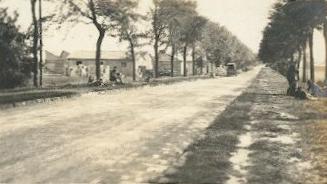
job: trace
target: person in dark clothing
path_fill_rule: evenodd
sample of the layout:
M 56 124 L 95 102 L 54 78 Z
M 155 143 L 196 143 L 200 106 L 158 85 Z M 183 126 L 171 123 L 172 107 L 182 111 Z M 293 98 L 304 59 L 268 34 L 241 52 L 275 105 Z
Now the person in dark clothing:
M 298 87 L 297 91 L 295 93 L 295 98 L 302 100 L 307 100 L 308 99 L 308 95 L 307 94 L 302 88 L 303 87 Z
M 122 77 L 121 72 L 120 74 L 117 70 L 117 67 L 114 67 L 112 71 L 110 73 L 110 81 L 114 83 L 115 84 L 123 84 Z
M 112 71 L 110 73 L 110 81 L 112 82 L 116 82 L 117 80 L 117 67 L 114 67 Z

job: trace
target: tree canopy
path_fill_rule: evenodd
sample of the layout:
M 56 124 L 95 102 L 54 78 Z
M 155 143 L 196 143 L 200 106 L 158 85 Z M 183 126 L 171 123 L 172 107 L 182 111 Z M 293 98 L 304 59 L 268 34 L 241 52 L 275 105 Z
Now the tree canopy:
M 205 31 L 202 41 L 202 46 L 206 54 L 207 59 L 212 63 L 215 63 L 217 66 L 226 64 L 232 62 L 236 63 L 241 68 L 246 66 L 247 64 L 250 65 L 254 63 L 256 58 L 253 52 L 239 40 L 229 31 L 225 27 L 213 22 L 209 22 L 206 26 L 204 31 Z
M 15 25 L 18 17 L 18 13 L 13 16 L 9 16 L 6 9 L 0 8 L 0 88 L 11 88 L 22 85 L 29 77 L 30 71 L 29 65 L 24 62 L 30 51 L 26 43 L 26 38 L 25 34 L 19 31 L 19 27 Z
M 310 48 L 311 62 L 311 70 L 313 70 L 314 60 L 313 62 L 312 44 L 313 30 L 322 26 L 326 19 L 326 2 L 323 0 L 298 0 L 296 1 L 280 1 L 274 6 L 270 16 L 270 21 L 263 33 L 263 38 L 260 45 L 259 56 L 262 61 L 266 63 L 269 63 L 276 67 L 281 73 L 285 73 L 288 61 L 293 61 L 294 55 L 300 50 L 306 47 L 307 42 L 311 40 Z

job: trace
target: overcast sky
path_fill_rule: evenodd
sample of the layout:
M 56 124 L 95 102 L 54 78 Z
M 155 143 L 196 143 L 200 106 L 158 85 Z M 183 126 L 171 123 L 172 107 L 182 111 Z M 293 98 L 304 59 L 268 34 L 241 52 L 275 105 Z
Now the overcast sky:
M 276 0 L 197 0 L 198 4 L 198 10 L 200 14 L 207 17 L 211 20 L 219 23 L 225 26 L 243 42 L 251 48 L 254 52 L 258 51 L 260 41 L 262 37 L 262 31 L 268 22 L 267 18 L 269 14 L 269 11 Z M 91 25 L 76 25 L 78 26 L 68 28 L 61 30 L 51 30 L 46 33 L 45 40 L 45 46 L 47 50 L 58 53 L 62 50 L 72 51 L 77 50 L 94 50 L 97 37 L 96 29 Z M 20 15 L 19 23 L 24 27 L 30 24 L 31 20 L 29 0 L 7 0 L 6 5 L 9 5 L 11 10 L 16 9 Z M 126 50 L 126 44 L 118 44 L 116 40 L 111 38 L 106 38 L 103 46 L 103 50 Z M 318 58 L 323 58 L 322 39 L 320 33 L 316 35 L 316 54 Z M 152 0 L 141 0 L 140 9 L 145 13 L 151 5 Z M 44 8 L 45 14 L 47 10 L 45 6 Z

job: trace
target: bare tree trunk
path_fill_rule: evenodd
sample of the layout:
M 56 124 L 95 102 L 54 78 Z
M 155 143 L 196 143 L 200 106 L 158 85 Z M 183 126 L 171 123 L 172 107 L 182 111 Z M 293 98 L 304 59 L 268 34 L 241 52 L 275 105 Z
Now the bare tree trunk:
M 38 28 L 38 23 L 36 15 L 36 0 L 31 0 L 31 8 L 32 12 L 33 28 L 34 28 L 33 33 L 33 62 L 34 66 L 33 71 L 34 74 L 33 79 L 33 83 L 35 87 L 38 87 L 38 41 L 39 37 Z
M 208 52 L 206 52 L 207 64 L 207 74 L 211 75 L 210 76 L 210 77 L 214 77 L 213 68 L 213 62 L 209 56 Z
M 40 56 L 39 71 L 40 72 L 39 79 L 39 84 L 41 88 L 43 85 L 43 27 L 42 23 L 43 25 L 42 14 L 42 0 L 39 0 L 39 29 L 40 49 L 39 54 L 40 54 L 39 58 Z
M 299 73 L 301 61 L 302 59 L 302 50 L 300 46 L 298 48 L 298 56 L 296 68 L 297 68 L 297 73 L 296 73 L 298 81 L 300 80 L 300 73 Z
M 184 71 L 183 70 L 184 76 L 185 78 L 187 75 L 187 45 L 186 43 L 183 49 L 183 69 Z
M 135 53 L 133 41 L 131 39 L 129 40 L 130 44 L 130 50 L 133 64 L 131 65 L 133 65 L 132 74 L 133 80 L 135 83 L 136 79 L 136 64 Z
M 91 12 L 91 19 L 93 23 L 97 29 L 99 33 L 99 36 L 96 45 L 96 55 L 95 59 L 96 71 L 96 78 L 98 82 L 101 78 L 101 48 L 103 40 L 104 39 L 106 30 L 104 29 L 102 25 L 98 22 L 96 12 L 96 8 L 93 0 L 89 0 L 89 8 Z
M 174 77 L 174 67 L 175 53 L 175 46 L 176 45 L 172 44 L 171 53 L 171 77 Z
M 159 47 L 159 45 L 158 41 L 159 43 L 158 39 L 156 39 L 154 45 L 154 51 L 155 55 L 154 62 L 154 77 L 157 78 L 159 77 L 159 49 L 158 51 Z
M 210 64 L 211 70 L 210 75 L 211 77 L 215 77 L 214 74 L 215 76 L 214 71 L 214 64 L 216 63 L 212 62 L 211 61 L 211 66 Z
M 98 82 L 101 78 L 101 48 L 103 40 L 105 36 L 105 30 L 101 29 L 98 29 L 99 33 L 99 35 L 96 45 L 96 60 L 95 58 L 96 66 L 96 78 Z
M 194 77 L 197 73 L 196 71 L 196 67 L 195 56 L 196 58 L 195 53 L 195 46 L 193 43 L 192 48 L 192 65 L 193 75 Z
M 201 69 L 200 71 L 200 75 L 203 75 L 203 63 L 204 65 L 203 61 L 203 57 L 201 57 L 200 65 Z
M 303 51 L 303 74 L 302 78 L 304 83 L 307 82 L 307 43 L 306 41 L 303 45 L 303 49 L 302 47 Z
M 310 78 L 314 83 L 315 81 L 315 64 L 314 60 L 313 45 L 313 30 L 314 32 L 313 28 L 309 35 L 309 41 L 310 57 Z
M 159 49 L 160 35 L 160 31 L 158 27 L 158 5 L 157 3 L 153 3 L 155 4 L 154 11 L 152 19 L 153 19 L 152 26 L 154 38 L 154 46 L 153 44 L 154 52 L 154 61 L 153 65 L 154 69 L 154 77 L 157 78 L 159 77 Z
M 297 66 L 298 71 L 300 68 L 302 57 L 302 50 L 300 46 L 298 49 L 298 53 Z

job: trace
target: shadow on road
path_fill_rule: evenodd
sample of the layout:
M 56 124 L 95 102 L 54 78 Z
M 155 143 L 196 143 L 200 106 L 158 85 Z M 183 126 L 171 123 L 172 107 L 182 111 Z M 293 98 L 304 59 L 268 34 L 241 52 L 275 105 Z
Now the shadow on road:
M 147 181 L 150 183 L 192 183 L 196 184 L 205 183 L 217 183 L 217 181 L 222 183 L 230 178 L 228 176 L 233 169 L 232 164 L 229 160 L 233 153 L 237 148 L 239 141 L 238 137 L 245 132 L 244 126 L 249 123 L 250 118 L 248 114 L 249 114 L 251 107 L 251 99 L 248 94 L 247 96 L 242 95 L 235 100 L 212 124 L 206 131 L 204 137 L 198 140 L 192 144 L 185 150 L 183 155 L 175 165 L 164 172 L 163 176 Z

